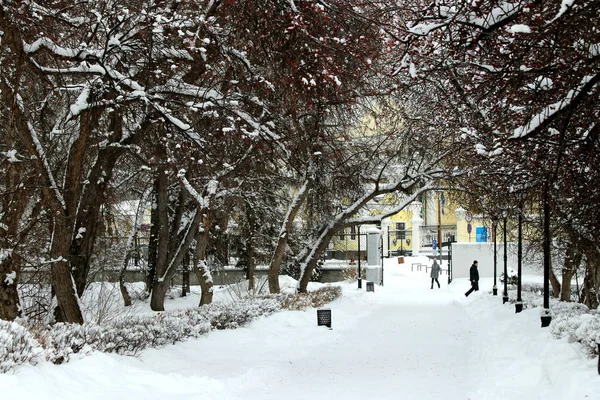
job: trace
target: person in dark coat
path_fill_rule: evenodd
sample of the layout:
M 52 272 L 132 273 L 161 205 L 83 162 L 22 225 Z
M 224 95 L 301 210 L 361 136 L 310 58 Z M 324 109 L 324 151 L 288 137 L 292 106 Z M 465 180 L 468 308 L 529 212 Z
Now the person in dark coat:
M 475 260 L 470 268 L 470 277 L 471 287 L 465 294 L 466 298 L 467 297 L 474 291 L 478 291 L 479 289 L 478 285 L 479 277 L 478 268 L 478 264 L 477 260 Z
M 440 272 L 440 265 L 438 264 L 436 259 L 434 257 L 433 263 L 431 269 L 430 278 L 431 276 L 431 289 L 433 289 L 434 280 L 438 284 L 438 288 L 440 288 L 440 284 L 438 280 Z

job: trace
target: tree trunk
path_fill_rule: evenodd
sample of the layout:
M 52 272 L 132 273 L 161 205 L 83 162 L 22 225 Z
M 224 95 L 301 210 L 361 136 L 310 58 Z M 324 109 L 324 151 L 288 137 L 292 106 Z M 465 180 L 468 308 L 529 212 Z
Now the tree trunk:
M 87 178 L 88 184 L 83 191 L 78 209 L 77 220 L 75 226 L 75 235 L 72 239 L 70 251 L 70 259 L 78 295 L 82 296 L 87 284 L 87 280 L 90 269 L 90 261 L 98 232 L 101 208 L 106 202 L 105 190 L 112 177 L 114 168 L 118 159 L 125 150 L 121 147 L 109 147 L 99 150 L 96 162 Z M 84 232 L 79 233 L 80 229 Z
M 182 297 L 185 297 L 190 291 L 190 268 L 189 270 L 190 262 L 190 255 L 189 251 L 187 251 L 184 257 L 182 265 Z
M 247 219 L 246 230 L 246 240 L 245 253 L 248 284 L 248 290 L 253 293 L 255 289 L 255 272 L 256 268 L 255 251 L 255 240 L 254 240 L 256 232 L 256 218 L 252 205 L 246 202 L 246 215 Z
M 561 285 L 553 270 L 551 268 L 549 277 L 550 283 L 552 287 L 553 293 L 553 297 L 555 298 L 559 298 L 561 291 Z
M 599 307 L 599 302 L 600 274 L 600 262 L 595 259 L 591 262 L 589 257 L 586 268 L 586 272 L 583 284 L 581 302 L 593 311 Z
M 146 290 L 150 294 L 156 277 L 156 269 L 158 258 L 159 219 L 157 206 L 158 198 L 158 181 L 156 178 L 154 181 L 151 198 L 151 210 L 150 223 L 151 221 L 148 249 L 148 265 L 146 275 Z
M 288 208 L 288 212 L 283 222 L 283 225 L 280 232 L 277 245 L 275 249 L 273 257 L 269 267 L 268 276 L 269 291 L 273 294 L 280 293 L 279 276 L 281 265 L 285 252 L 287 246 L 288 238 L 292 228 L 294 219 L 299 211 L 308 195 L 312 180 L 307 180 L 295 196 Z
M 169 288 L 169 281 L 161 281 L 159 282 L 155 282 L 152 288 L 151 299 L 150 306 L 153 311 L 165 311 L 164 302 L 167 292 Z
M 119 282 L 120 292 L 121 292 L 125 307 L 131 306 L 132 304 L 131 296 L 130 296 L 126 287 L 124 278 L 126 269 L 122 269 L 119 275 Z
M 18 291 L 18 285 L 20 274 L 20 268 L 18 260 L 11 254 L 6 255 L 0 254 L 0 257 L 4 257 L 0 262 L 0 319 L 10 321 L 12 321 L 21 316 L 21 312 Z
M 152 311 L 164 311 L 164 300 L 168 287 L 168 283 L 164 278 L 167 271 L 169 250 L 168 246 L 170 233 L 169 227 L 168 208 L 168 179 L 163 168 L 159 168 L 157 172 L 157 189 L 156 204 L 152 207 L 156 206 L 158 233 L 157 244 L 156 275 L 152 284 L 151 307 Z M 167 284 L 167 288 L 163 287 Z
M 84 320 L 73 278 L 69 262 L 65 257 L 68 257 L 71 235 L 67 232 L 69 231 L 60 217 L 54 220 L 53 238 L 51 252 L 51 278 L 52 286 L 58 302 L 57 322 L 65 322 L 82 324 Z
M 213 295 L 213 281 L 206 260 L 206 253 L 209 237 L 209 233 L 212 223 L 208 210 L 204 210 L 204 216 L 202 228 L 196 235 L 196 247 L 194 255 L 194 270 L 201 288 L 201 296 L 199 306 L 210 304 L 212 303 Z
M 572 247 L 567 250 L 565 258 L 565 265 L 562 272 L 562 282 L 560 296 L 560 300 L 562 301 L 571 302 L 571 281 L 581 262 L 582 258 L 582 255 L 576 248 Z
M 161 218 L 161 236 L 166 234 L 166 238 L 159 237 L 157 273 L 152 292 L 151 307 L 153 311 L 164 311 L 164 297 L 167 291 L 169 283 L 177 271 L 177 267 L 181 264 L 185 255 L 189 250 L 191 244 L 199 228 L 202 221 L 202 210 L 197 209 L 191 222 L 188 223 L 185 232 L 175 244 L 175 248 L 169 248 L 168 243 L 169 239 L 169 235 L 177 235 L 177 231 L 170 232 L 166 228 L 166 232 L 162 232 L 163 221 L 168 215 L 162 215 L 165 210 L 161 211 L 161 196 L 159 190 L 159 202 L 158 207 Z M 178 230 L 178 226 L 173 227 Z
M 334 226 L 330 229 L 326 229 L 319 238 L 316 244 L 303 263 L 302 275 L 298 285 L 298 292 L 302 293 L 306 293 L 308 284 L 312 275 L 312 273 L 322 255 L 327 248 L 331 240 L 337 231 L 337 230 Z M 338 225 L 338 227 L 342 225 Z
M 27 236 L 27 229 L 19 224 L 24 215 L 28 205 L 34 200 L 29 197 L 30 193 L 22 189 L 24 169 L 20 163 L 15 163 L 8 166 L 4 177 L 4 185 L 6 189 L 12 192 L 12 196 L 4 193 L 0 199 L 1 203 L 0 210 L 4 211 L 0 216 L 0 319 L 12 321 L 21 315 L 20 302 L 18 292 L 18 287 L 21 269 L 21 258 L 18 254 L 19 246 Z M 30 224 L 36 219 L 41 207 L 37 202 L 31 216 L 29 216 Z M 11 148 L 14 144 L 11 137 L 11 133 L 8 129 L 5 136 L 5 143 Z

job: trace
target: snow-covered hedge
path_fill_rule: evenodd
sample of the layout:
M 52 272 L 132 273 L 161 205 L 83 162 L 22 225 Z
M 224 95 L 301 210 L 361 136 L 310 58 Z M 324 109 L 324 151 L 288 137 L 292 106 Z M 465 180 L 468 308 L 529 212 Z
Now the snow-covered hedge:
M 27 329 L 16 322 L 12 322 L 0 320 L 0 372 L 6 372 L 26 363 L 35 364 L 44 360 L 44 350 Z
M 600 334 L 600 314 L 595 310 L 591 310 L 586 306 L 580 303 L 559 301 L 551 296 L 550 301 L 550 310 L 552 318 L 550 329 L 552 335 L 556 338 L 566 338 L 572 342 L 577 342 L 581 344 L 582 349 L 587 356 L 591 358 L 598 356 L 598 342 Z M 523 285 L 522 292 L 522 299 L 524 308 L 543 308 L 543 287 L 540 285 Z M 510 302 L 514 304 L 516 297 L 516 291 L 512 287 L 509 291 Z
M 314 291 L 301 294 L 294 294 L 280 295 L 279 298 L 282 308 L 293 310 L 301 310 L 313 307 L 314 308 L 320 307 L 334 300 L 342 295 L 342 290 L 340 286 L 327 286 Z
M 550 327 L 551 332 L 555 338 L 567 338 L 569 341 L 578 342 L 582 345 L 582 349 L 588 357 L 593 358 L 598 356 L 598 346 L 597 342 L 600 334 L 600 315 L 596 313 L 573 314 L 565 313 L 553 317 Z
M 189 338 L 194 338 L 206 333 L 213 329 L 231 329 L 239 327 L 262 315 L 268 315 L 278 310 L 280 305 L 277 299 L 249 299 L 245 301 L 228 304 L 213 304 L 198 308 L 181 311 L 164 312 L 151 317 L 141 317 L 119 321 L 105 325 L 89 324 L 56 324 L 47 332 L 44 341 L 48 360 L 54 363 L 61 363 L 68 360 L 75 354 L 96 351 L 126 355 L 134 355 L 147 348 L 155 348 L 185 340 Z
M 5 372 L 26 363 L 35 364 L 42 361 L 48 361 L 58 364 L 68 361 L 75 355 L 83 355 L 96 351 L 126 355 L 134 355 L 147 348 L 155 348 L 203 335 L 213 329 L 235 329 L 248 323 L 260 316 L 269 315 L 283 308 L 292 308 L 296 309 L 320 306 L 335 299 L 341 295 L 341 287 L 329 286 L 307 294 L 267 296 L 259 298 L 251 298 L 226 304 L 214 304 L 192 309 L 159 313 L 153 316 L 130 318 L 100 325 L 95 323 L 75 324 L 56 324 L 47 330 L 35 332 L 35 338 L 29 329 L 15 322 L 0 321 L 0 372 Z M 301 299 L 294 302 L 294 298 Z

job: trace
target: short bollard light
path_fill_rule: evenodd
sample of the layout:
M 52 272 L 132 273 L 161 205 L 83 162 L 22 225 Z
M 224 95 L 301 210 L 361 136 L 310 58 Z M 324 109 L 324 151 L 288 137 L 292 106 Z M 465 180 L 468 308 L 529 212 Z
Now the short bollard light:
M 317 309 L 317 325 L 320 326 L 326 326 L 331 329 L 332 321 L 331 313 L 331 309 Z
M 541 320 L 541 326 L 542 328 L 547 327 L 550 325 L 552 318 L 551 314 L 549 309 L 545 309 L 542 311 Z
M 374 292 L 374 282 L 367 282 L 366 285 L 366 291 L 369 292 Z

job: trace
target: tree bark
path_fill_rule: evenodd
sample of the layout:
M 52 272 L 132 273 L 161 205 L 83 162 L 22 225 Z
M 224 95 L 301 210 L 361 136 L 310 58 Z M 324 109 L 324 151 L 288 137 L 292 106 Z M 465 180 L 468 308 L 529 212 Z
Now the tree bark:
M 202 228 L 196 235 L 196 247 L 194 255 L 194 271 L 201 287 L 201 295 L 199 305 L 200 306 L 212 303 L 213 295 L 213 287 L 214 283 L 206 262 L 206 253 L 209 237 L 209 232 L 212 225 L 212 220 L 208 214 L 208 210 L 205 210 Z
M 126 269 L 124 268 L 120 271 L 119 278 L 119 282 L 120 292 L 121 292 L 125 308 L 126 307 L 133 305 L 132 304 L 131 296 L 129 294 L 126 286 L 124 276 L 125 278 L 125 273 Z
M 159 219 L 157 206 L 158 198 L 158 180 L 155 178 L 151 196 L 151 210 L 150 223 L 151 221 L 148 249 L 148 269 L 146 275 L 146 290 L 150 295 L 156 276 L 156 269 L 158 258 Z
M 69 261 L 69 253 L 71 240 L 73 233 L 73 215 L 69 215 L 64 198 L 60 194 L 51 170 L 47 163 L 46 155 L 36 144 L 36 133 L 29 124 L 21 104 L 12 107 L 12 115 L 11 126 L 33 160 L 31 164 L 37 172 L 37 181 L 41 188 L 41 198 L 47 212 L 51 215 L 53 223 L 52 236 L 52 245 L 50 250 L 52 283 L 53 289 L 57 297 L 58 305 L 60 309 L 56 314 L 59 322 L 83 323 L 83 316 L 76 290 L 74 290 L 74 282 Z M 5 100 L 13 104 L 12 88 L 0 79 L 0 90 Z M 65 187 L 71 187 L 67 183 Z
M 600 263 L 596 258 L 592 261 L 588 258 L 582 292 L 581 302 L 593 311 L 598 308 L 600 302 L 598 296 L 599 296 L 600 280 Z
M 75 225 L 75 235 L 71 238 L 70 259 L 78 295 L 82 296 L 87 284 L 87 280 L 90 269 L 90 263 L 98 231 L 101 207 L 106 203 L 105 189 L 112 176 L 114 168 L 119 157 L 123 154 L 124 150 L 118 147 L 111 147 L 99 150 L 98 157 L 87 178 L 88 183 L 81 194 L 81 200 Z M 82 234 L 78 234 L 80 229 L 84 230 Z
M 555 298 L 559 298 L 561 291 L 561 284 L 556 276 L 556 275 L 552 269 L 551 268 L 549 277 L 550 283 L 552 287 L 553 293 L 553 297 Z
M 59 217 L 54 219 L 53 240 L 50 254 L 51 256 L 51 280 L 53 289 L 57 299 L 59 311 L 55 315 L 58 317 L 57 322 L 66 322 L 83 324 L 84 320 L 73 278 L 68 260 L 64 258 L 69 254 L 70 240 L 71 235 L 68 228 L 63 220 Z
M 248 286 L 248 290 L 252 292 L 255 290 L 255 272 L 256 268 L 255 249 L 255 244 L 256 220 L 254 209 L 250 203 L 246 202 L 246 215 L 247 221 L 245 234 L 246 238 L 245 255 L 247 272 Z
M 21 259 L 19 255 L 19 244 L 26 238 L 28 230 L 24 227 L 19 227 L 20 222 L 24 215 L 28 204 L 31 200 L 27 191 L 22 188 L 24 170 L 20 163 L 8 164 L 6 172 L 4 185 L 7 192 L 12 192 L 12 196 L 7 194 L 0 197 L 1 201 L 0 228 L 0 319 L 12 321 L 21 315 L 20 299 L 18 293 L 18 287 L 21 269 Z M 15 145 L 10 130 L 5 133 L 5 143 L 11 148 Z M 31 226 L 37 216 L 40 207 L 36 206 L 33 213 L 29 217 Z
M 288 241 L 288 237 L 291 232 L 293 226 L 293 222 L 298 212 L 304 203 L 308 195 L 311 184 L 311 180 L 307 180 L 299 191 L 297 192 L 288 208 L 288 211 L 284 219 L 272 260 L 269 267 L 268 276 L 269 291 L 273 294 L 280 293 L 279 274 L 281 266 L 285 253 Z
M 562 272 L 562 282 L 560 296 L 560 300 L 562 301 L 571 302 L 571 281 L 581 262 L 582 258 L 582 254 L 575 247 L 571 247 L 566 251 L 565 261 L 565 265 Z
M 164 300 L 171 280 L 177 271 L 177 267 L 181 264 L 203 220 L 203 212 L 200 208 L 196 207 L 194 215 L 191 221 L 187 223 L 183 233 L 179 234 L 180 223 L 173 223 L 169 230 L 168 199 L 168 178 L 163 171 L 159 169 L 157 178 L 158 182 L 158 187 L 157 206 L 159 231 L 157 260 L 156 267 L 156 276 L 153 285 L 150 304 L 153 311 L 164 311 Z M 182 213 L 176 212 L 174 220 L 181 220 Z M 182 196 L 179 201 L 184 202 L 186 197 Z M 180 203 L 178 206 L 184 207 L 185 203 Z M 171 240 L 174 236 L 178 240 Z
M 157 246 L 156 275 L 152 284 L 151 303 L 151 309 L 154 311 L 164 311 L 164 300 L 168 287 L 168 283 L 164 281 L 164 276 L 167 271 L 167 266 L 169 249 L 168 247 L 170 231 L 169 230 L 168 205 L 168 178 L 163 168 L 159 168 L 157 172 L 157 192 L 156 205 L 158 233 Z
M 329 244 L 329 243 L 342 224 L 340 223 L 330 229 L 326 229 L 320 237 L 316 245 L 312 250 L 305 261 L 302 263 L 304 267 L 303 269 L 303 273 L 299 282 L 298 288 L 298 292 L 303 293 L 307 293 L 307 287 L 313 272 L 319 260 Z
M 0 262 L 0 319 L 10 321 L 12 321 L 21 316 L 21 312 L 18 291 L 18 285 L 20 274 L 20 265 L 19 261 L 15 255 L 10 254 L 8 255 L 0 255 L 5 257 Z

